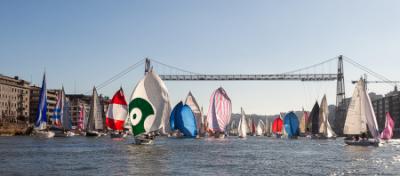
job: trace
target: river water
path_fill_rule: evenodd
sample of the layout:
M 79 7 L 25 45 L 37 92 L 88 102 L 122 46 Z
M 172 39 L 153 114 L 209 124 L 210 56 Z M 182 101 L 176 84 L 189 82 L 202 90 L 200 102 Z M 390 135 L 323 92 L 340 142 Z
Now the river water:
M 249 137 L 245 139 L 239 139 L 235 137 L 230 137 L 223 139 L 178 139 L 159 137 L 153 145 L 132 145 L 130 140 L 120 141 L 111 140 L 108 136 L 99 138 L 76 137 L 66 138 L 43 139 L 32 137 L 0 137 L 0 175 L 131 175 L 400 175 L 400 142 L 386 145 L 382 147 L 362 147 L 346 146 L 341 138 L 334 140 L 320 140 L 300 139 L 296 140 L 278 139 L 263 137 Z

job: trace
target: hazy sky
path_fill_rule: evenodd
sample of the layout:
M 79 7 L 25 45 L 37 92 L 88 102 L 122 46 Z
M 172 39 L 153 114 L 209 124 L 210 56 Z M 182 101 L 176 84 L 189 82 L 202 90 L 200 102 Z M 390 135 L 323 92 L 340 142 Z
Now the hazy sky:
M 234 0 L 218 1 L 161 0 L 157 1 L 104 1 L 100 0 L 70 1 L 50 0 L 44 1 L 0 0 L 0 73 L 9 76 L 17 75 L 36 84 L 40 83 L 44 68 L 46 70 L 49 88 L 60 88 L 63 84 L 67 93 L 84 93 L 131 65 L 146 57 L 187 70 L 199 73 L 242 73 L 280 73 L 315 64 L 342 54 L 357 61 L 392 80 L 400 80 L 400 1 L 394 0 L 370 1 L 366 0 L 308 1 L 238 1 Z M 222 85 L 233 100 L 233 112 L 240 112 L 240 107 L 244 108 L 247 113 L 274 114 L 284 111 L 299 110 L 303 107 L 310 110 L 315 100 L 321 100 L 323 93 L 327 94 L 329 103 L 335 104 L 336 82 L 258 81 L 242 82 L 166 82 L 173 104 L 184 98 L 190 89 L 201 105 L 207 110 L 209 97 L 214 89 Z M 121 85 L 129 97 L 138 80 L 143 76 L 143 66 L 98 91 L 110 97 Z M 363 72 L 345 62 L 346 95 L 351 96 L 354 86 L 349 82 L 360 77 Z M 330 62 L 319 68 L 308 70 L 309 73 L 336 72 L 336 62 Z M 384 93 L 394 88 L 385 84 L 369 84 L 370 91 Z M 156 64 L 155 70 L 160 73 L 175 73 Z M 377 80 L 370 76 L 369 80 Z

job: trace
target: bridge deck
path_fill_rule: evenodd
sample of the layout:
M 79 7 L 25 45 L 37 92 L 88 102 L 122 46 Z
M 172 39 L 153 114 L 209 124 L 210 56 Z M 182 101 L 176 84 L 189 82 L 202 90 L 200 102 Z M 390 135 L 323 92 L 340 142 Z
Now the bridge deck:
M 337 74 L 243 74 L 239 75 L 229 74 L 214 75 L 210 75 L 204 74 L 206 75 L 160 75 L 160 79 L 167 81 L 222 81 L 245 80 L 288 80 L 311 81 L 329 81 L 336 80 L 337 78 Z

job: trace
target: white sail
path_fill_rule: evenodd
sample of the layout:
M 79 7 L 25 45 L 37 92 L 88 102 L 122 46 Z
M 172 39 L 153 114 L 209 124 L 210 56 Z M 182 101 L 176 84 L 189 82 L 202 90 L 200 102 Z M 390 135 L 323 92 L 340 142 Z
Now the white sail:
M 368 128 L 371 134 L 375 139 L 379 139 L 380 137 L 379 131 L 376 118 L 372 105 L 370 98 L 366 91 L 364 91 L 363 94 L 362 109 L 364 109 L 364 112 L 365 118 L 367 122 Z
M 129 119 L 132 126 L 132 131 L 134 135 L 146 134 L 157 131 L 162 128 L 164 133 L 165 132 L 169 131 L 169 119 L 171 108 L 169 98 L 168 91 L 165 85 L 158 75 L 151 69 L 145 76 L 137 85 L 134 90 L 131 97 L 129 105 Z
M 103 116 L 103 111 L 104 111 L 101 107 L 100 101 L 98 96 L 96 88 L 94 86 L 93 90 L 91 104 L 88 121 L 86 130 L 90 131 L 95 130 L 102 130 L 104 129 Z
M 361 102 L 365 100 L 365 96 L 362 95 L 365 93 L 364 83 L 361 79 L 360 81 L 358 81 L 354 90 L 352 98 L 347 112 L 346 119 L 343 132 L 348 135 L 359 135 L 359 134 L 367 132 L 365 114 L 364 112 L 365 106 L 363 108 Z
M 269 120 L 268 117 L 266 117 L 265 126 L 264 132 L 265 130 L 264 134 L 266 135 L 269 135 L 270 133 L 270 129 L 271 125 Z
M 288 135 L 285 128 L 285 125 L 283 125 L 282 128 L 282 136 L 287 137 Z M 283 123 L 284 121 L 285 113 L 280 113 L 280 117 L 282 121 Z
M 247 136 L 248 130 L 248 125 L 246 120 L 245 113 L 241 107 L 241 117 L 239 121 L 238 130 L 238 135 L 239 137 L 243 137 L 243 138 Z
M 256 135 L 259 136 L 263 135 L 264 130 L 263 132 L 263 130 L 265 125 L 263 121 L 261 120 L 259 120 L 257 126 L 256 131 Z
M 319 128 L 319 133 L 322 133 L 325 137 L 332 138 L 330 137 L 335 137 L 336 135 L 333 130 L 332 130 L 328 119 L 329 115 L 329 111 L 327 102 L 326 95 L 324 95 L 321 101 L 319 115 L 319 124 L 320 130 Z
M 201 131 L 202 133 L 201 127 L 202 129 L 202 112 L 195 98 L 194 97 L 191 92 L 189 92 L 184 103 L 190 107 L 194 114 L 196 119 L 196 122 L 197 130 L 199 133 L 199 135 Z

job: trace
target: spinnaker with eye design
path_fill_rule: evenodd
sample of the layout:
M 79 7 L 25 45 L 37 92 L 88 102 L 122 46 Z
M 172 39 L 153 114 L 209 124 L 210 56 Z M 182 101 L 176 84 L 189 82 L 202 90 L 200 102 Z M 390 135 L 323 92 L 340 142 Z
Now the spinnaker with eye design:
M 161 128 L 165 129 L 165 119 L 168 119 L 170 114 L 171 109 L 170 104 L 169 98 L 168 91 L 165 85 L 158 75 L 151 69 L 145 76 L 136 86 L 133 92 L 128 106 L 129 116 L 128 116 L 131 126 L 131 130 L 134 136 L 137 143 L 150 143 L 154 139 L 155 135 Z

